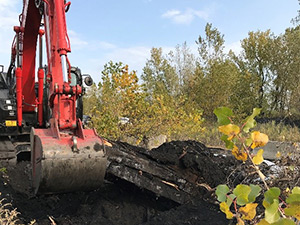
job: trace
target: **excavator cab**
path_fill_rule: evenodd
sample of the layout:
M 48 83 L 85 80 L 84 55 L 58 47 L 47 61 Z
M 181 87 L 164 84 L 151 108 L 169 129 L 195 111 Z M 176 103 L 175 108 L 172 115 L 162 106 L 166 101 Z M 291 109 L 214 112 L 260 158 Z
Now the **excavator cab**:
M 0 124 L 2 124 L 0 127 L 0 136 L 2 136 L 6 137 L 15 134 L 19 133 L 18 132 L 16 125 L 17 116 L 16 113 L 16 102 L 12 95 L 10 95 L 7 82 L 6 79 L 6 74 L 4 71 L 4 66 L 0 65 Z

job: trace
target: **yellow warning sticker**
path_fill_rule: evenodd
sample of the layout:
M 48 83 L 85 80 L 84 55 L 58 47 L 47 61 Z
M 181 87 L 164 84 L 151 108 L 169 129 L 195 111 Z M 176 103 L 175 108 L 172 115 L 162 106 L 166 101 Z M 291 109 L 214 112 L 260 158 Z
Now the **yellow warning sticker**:
M 7 127 L 17 126 L 17 121 L 13 120 L 6 120 L 5 123 Z

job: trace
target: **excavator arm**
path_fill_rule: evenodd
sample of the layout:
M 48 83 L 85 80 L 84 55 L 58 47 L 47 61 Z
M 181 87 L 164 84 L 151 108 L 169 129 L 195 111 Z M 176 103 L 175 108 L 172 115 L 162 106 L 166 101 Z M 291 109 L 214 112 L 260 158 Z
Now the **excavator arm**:
M 20 17 L 20 26 L 13 27 L 16 33 L 15 42 L 13 46 L 13 58 L 17 58 L 17 67 L 16 71 L 17 87 L 17 98 L 24 99 L 24 101 L 18 101 L 18 109 L 24 112 L 34 112 L 36 103 L 42 105 L 41 99 L 43 92 L 39 93 L 40 99 L 36 99 L 35 88 L 35 67 L 37 44 L 38 38 L 42 44 L 42 36 L 45 36 L 46 40 L 47 64 L 46 84 L 49 86 L 49 95 L 50 105 L 52 112 L 52 117 L 59 121 L 59 128 L 76 128 L 75 105 L 76 96 L 82 95 L 82 87 L 78 86 L 70 87 L 70 74 L 71 66 L 66 53 L 71 52 L 69 40 L 66 27 L 66 23 L 65 10 L 70 6 L 70 2 L 65 4 L 63 0 L 23 0 L 23 11 Z M 38 73 L 38 77 L 44 77 L 43 70 L 42 60 L 39 60 L 40 63 Z M 22 126 L 22 112 L 18 113 L 18 125 Z M 42 114 L 40 114 L 39 122 L 42 123 Z M 40 47 L 40 59 L 42 56 L 42 50 Z M 73 98 L 67 98 L 70 93 Z M 67 108 L 67 113 L 62 108 Z M 61 99 L 56 98 L 60 94 Z M 61 107 L 62 101 L 65 107 Z
M 71 83 L 71 65 L 67 54 L 71 52 L 70 41 L 67 33 L 66 18 L 65 14 L 69 9 L 71 3 L 63 0 L 23 0 L 23 10 L 20 16 L 20 25 L 14 27 L 16 35 L 12 48 L 12 61 L 11 66 L 15 66 L 15 86 L 11 89 L 16 91 L 17 125 L 21 133 L 28 122 L 26 118 L 29 113 L 37 116 L 37 123 L 32 125 L 30 138 L 31 146 L 32 176 L 34 193 L 48 193 L 95 189 L 100 186 L 103 181 L 107 163 L 105 152 L 108 147 L 112 147 L 108 142 L 98 136 L 94 129 L 84 129 L 81 120 L 77 118 L 76 111 L 78 100 L 85 93 L 82 84 Z M 45 37 L 47 60 L 46 70 L 43 66 L 43 37 Z M 36 60 L 38 54 L 39 60 L 38 70 L 36 71 Z M 37 43 L 39 43 L 39 51 L 37 51 Z

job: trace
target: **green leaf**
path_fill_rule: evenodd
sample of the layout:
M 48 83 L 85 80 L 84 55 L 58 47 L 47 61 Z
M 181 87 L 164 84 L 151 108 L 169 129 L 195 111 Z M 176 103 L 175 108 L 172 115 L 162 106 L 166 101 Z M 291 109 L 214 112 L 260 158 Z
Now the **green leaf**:
M 272 225 L 296 225 L 295 222 L 290 219 L 285 219 L 287 218 L 283 219 L 280 219 L 280 220 L 276 222 L 271 224 Z
M 232 141 L 228 140 L 228 136 L 226 135 L 222 135 L 221 140 L 224 141 L 226 148 L 231 150 L 232 148 L 233 150 L 234 144 Z
M 260 186 L 256 185 L 250 184 L 251 191 L 248 197 L 249 202 L 251 203 L 255 201 L 257 196 L 261 195 L 260 194 L 261 189 Z
M 300 204 L 300 194 L 290 194 L 286 200 L 287 203 L 292 203 L 299 202 Z
M 250 115 L 250 116 L 246 118 L 245 123 L 245 125 L 243 129 L 244 132 L 248 133 L 250 129 L 255 127 L 256 125 L 256 121 L 254 119 L 256 116 L 260 114 L 261 109 L 259 108 L 254 108 L 253 111 L 252 115 Z
M 270 225 L 270 223 L 269 223 L 264 219 L 263 219 L 256 225 Z
M 284 211 L 287 216 L 292 216 L 298 219 L 299 221 L 300 219 L 300 202 L 296 202 L 298 203 L 294 203 L 287 205 L 289 206 L 285 208 Z
M 251 146 L 252 142 L 253 142 L 251 138 L 247 138 L 245 143 L 247 147 Z
M 296 187 L 298 186 L 294 187 L 292 190 L 292 194 L 300 194 L 300 187 Z
M 227 198 L 226 203 L 228 206 L 229 207 L 230 207 L 233 201 L 236 197 L 234 194 L 230 194 Z
M 215 108 L 214 113 L 217 117 L 219 125 L 226 125 L 230 123 L 231 123 L 230 119 L 229 119 L 233 114 L 232 110 L 226 107 L 220 107 L 216 109 Z
M 264 198 L 265 197 L 263 202 L 263 206 L 266 208 L 270 206 L 274 201 L 274 200 L 278 200 L 280 193 L 281 192 L 279 188 L 275 187 L 270 188 L 268 191 L 267 190 L 264 194 Z
M 5 167 L 1 167 L 3 168 L 0 168 L 0 172 L 7 173 L 7 169 Z
M 241 206 L 245 205 L 245 204 L 249 203 L 249 201 L 248 197 L 251 191 L 251 188 L 247 185 L 239 184 L 239 186 L 238 184 L 234 190 L 233 189 L 233 194 L 237 196 L 236 199 L 237 197 L 237 204 Z
M 280 219 L 280 215 L 278 209 L 279 203 L 278 199 L 274 199 L 273 203 L 271 204 L 270 205 L 270 206 L 265 209 L 265 219 L 267 222 L 272 224 L 272 223 L 276 222 Z
M 227 185 L 218 185 L 216 190 L 215 192 L 217 196 L 218 201 L 221 202 L 225 202 L 227 198 L 227 194 L 229 191 L 230 190 Z

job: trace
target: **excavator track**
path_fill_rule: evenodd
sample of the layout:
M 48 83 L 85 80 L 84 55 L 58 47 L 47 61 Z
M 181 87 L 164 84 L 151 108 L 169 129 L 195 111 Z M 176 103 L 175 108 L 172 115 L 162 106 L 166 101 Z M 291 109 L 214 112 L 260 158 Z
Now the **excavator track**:
M 12 142 L 9 137 L 0 137 L 0 163 L 3 167 L 4 166 L 8 164 L 16 164 L 17 160 L 17 152 L 15 146 Z
M 18 162 L 16 161 L 21 161 L 26 160 L 24 161 L 30 160 L 30 154 L 31 150 L 30 145 L 30 138 L 29 134 L 24 134 L 26 135 L 14 136 L 4 136 L 0 137 L 0 165 L 4 166 L 9 165 L 14 165 Z
M 21 135 L 11 138 L 11 141 L 14 146 L 16 152 L 17 160 L 18 161 L 30 161 L 31 157 L 30 158 L 31 153 L 30 138 L 30 134 L 23 134 L 25 135 Z

